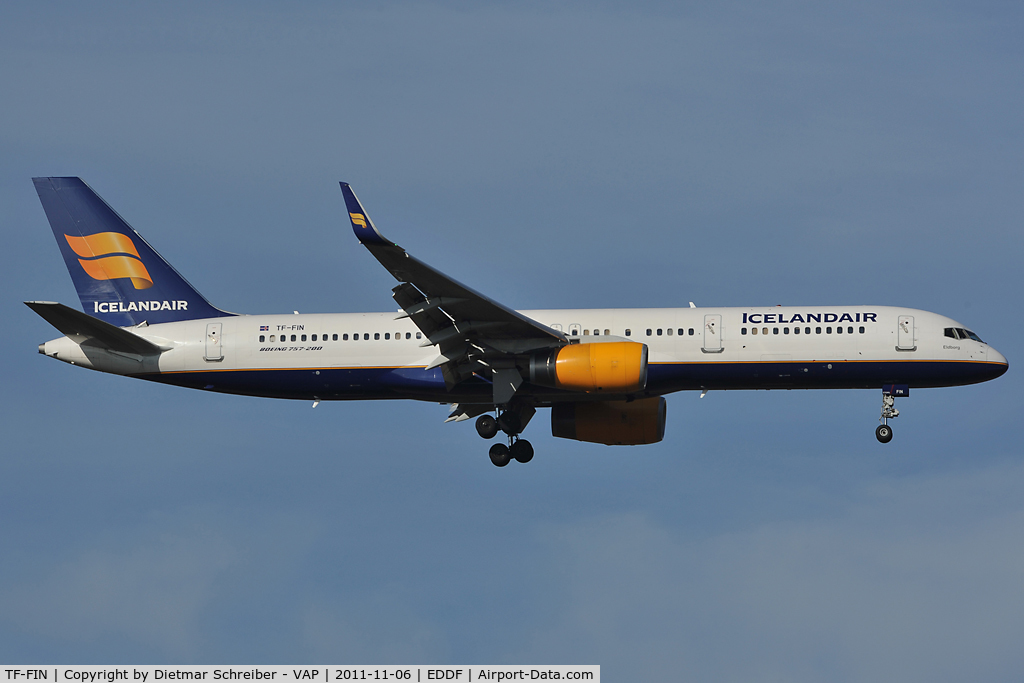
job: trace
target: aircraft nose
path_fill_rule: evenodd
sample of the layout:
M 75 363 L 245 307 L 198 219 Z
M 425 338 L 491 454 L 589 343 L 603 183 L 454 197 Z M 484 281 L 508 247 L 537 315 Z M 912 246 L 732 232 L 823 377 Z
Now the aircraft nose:
M 1002 375 L 1008 370 L 1008 361 L 1002 354 L 995 349 L 989 346 L 987 350 L 987 355 L 988 365 L 993 371 L 990 378 L 993 379 Z

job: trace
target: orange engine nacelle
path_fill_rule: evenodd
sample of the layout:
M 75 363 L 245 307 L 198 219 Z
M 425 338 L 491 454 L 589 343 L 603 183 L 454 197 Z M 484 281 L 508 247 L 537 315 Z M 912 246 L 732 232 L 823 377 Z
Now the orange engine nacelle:
M 642 390 L 646 386 L 647 376 L 647 345 L 634 342 L 609 342 L 605 343 L 575 344 L 561 347 L 548 353 L 531 358 L 529 375 L 531 383 L 563 389 L 587 392 L 629 393 Z
M 631 401 L 618 401 L 561 403 L 552 405 L 552 436 L 609 445 L 640 445 L 660 442 L 664 436 L 666 421 L 666 401 L 662 396 Z

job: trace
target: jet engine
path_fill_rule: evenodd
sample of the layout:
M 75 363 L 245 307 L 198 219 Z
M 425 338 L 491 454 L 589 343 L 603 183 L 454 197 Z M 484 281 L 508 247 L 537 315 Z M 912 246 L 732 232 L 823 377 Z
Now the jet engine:
M 616 401 L 561 403 L 552 405 L 552 436 L 608 445 L 640 445 L 660 442 L 664 436 L 666 421 L 666 401 L 662 396 L 630 401 Z
M 645 344 L 633 342 L 610 342 L 606 343 L 572 344 L 530 358 L 529 381 L 538 385 L 577 391 L 592 392 L 628 393 L 642 390 L 646 386 L 648 349 Z

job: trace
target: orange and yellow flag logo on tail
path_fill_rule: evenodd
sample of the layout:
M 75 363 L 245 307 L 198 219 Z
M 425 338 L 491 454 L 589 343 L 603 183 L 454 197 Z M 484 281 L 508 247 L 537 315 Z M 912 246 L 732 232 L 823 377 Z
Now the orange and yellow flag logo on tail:
M 105 232 L 83 237 L 65 235 L 66 240 L 73 251 L 80 257 L 79 262 L 89 276 L 97 280 L 110 280 L 124 278 L 130 278 L 136 289 L 146 289 L 152 286 L 153 282 L 132 240 L 126 235 L 114 232 Z
M 364 215 L 360 213 L 350 213 L 350 217 L 354 225 L 357 225 L 366 229 L 367 225 L 366 220 Z

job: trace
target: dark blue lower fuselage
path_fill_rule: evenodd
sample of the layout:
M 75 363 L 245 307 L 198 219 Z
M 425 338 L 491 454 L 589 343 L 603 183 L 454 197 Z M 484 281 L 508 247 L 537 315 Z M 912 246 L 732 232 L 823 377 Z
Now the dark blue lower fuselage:
M 879 389 L 886 384 L 902 384 L 914 388 L 957 386 L 983 382 L 1001 376 L 1007 369 L 1007 364 L 981 361 L 906 361 L 727 362 L 661 363 L 649 365 L 647 386 L 642 395 L 653 396 L 688 390 L 829 389 Z M 225 393 L 302 400 L 341 400 L 406 399 L 443 402 L 489 403 L 492 395 L 491 383 L 479 377 L 473 377 L 447 390 L 440 369 L 401 368 L 357 368 L 214 370 L 144 374 L 138 378 L 174 385 Z M 597 400 L 617 398 L 607 394 L 581 394 L 525 384 L 518 394 L 532 396 L 539 405 L 570 400 Z

